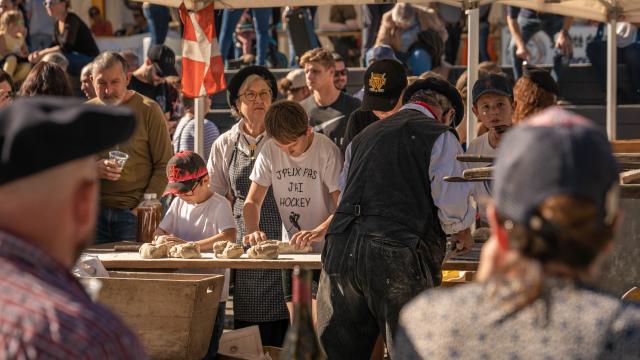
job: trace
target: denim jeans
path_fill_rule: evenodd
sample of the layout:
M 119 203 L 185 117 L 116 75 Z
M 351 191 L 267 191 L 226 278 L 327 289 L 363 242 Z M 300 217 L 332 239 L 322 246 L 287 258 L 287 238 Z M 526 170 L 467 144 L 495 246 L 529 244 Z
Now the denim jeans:
M 224 301 L 219 303 L 219 306 L 214 324 L 210 342 L 208 350 L 203 360 L 213 360 L 217 358 L 218 351 L 219 347 L 219 342 L 224 330 L 225 315 L 226 305 L 226 301 Z
M 97 225 L 96 244 L 128 240 L 135 240 L 137 235 L 137 217 L 128 209 L 122 209 L 101 207 Z
M 83 67 L 91 62 L 93 58 L 87 55 L 76 52 L 68 52 L 63 54 L 69 62 L 68 72 L 72 75 L 79 76 L 81 71 Z
M 517 22 L 521 31 L 522 38 L 525 44 L 539 31 L 544 31 L 550 38 L 553 44 L 554 40 L 554 35 L 562 29 L 563 22 L 563 18 L 558 16 L 551 16 L 543 19 L 535 18 L 526 18 L 519 16 Z M 510 49 L 513 66 L 514 80 L 519 79 L 522 75 L 522 68 L 523 60 L 516 56 L 516 48 L 515 43 L 512 38 L 510 45 Z M 568 64 L 563 64 L 563 56 L 559 51 L 555 51 L 554 60 L 554 69 L 556 81 L 558 81 L 561 76 L 562 68 L 568 66 Z
M 310 38 L 312 48 L 316 48 L 320 47 L 319 40 L 315 34 L 315 30 L 314 26 L 313 19 L 315 15 L 316 7 L 306 7 L 302 9 L 307 12 L 307 17 L 308 21 L 305 21 L 306 30 L 308 34 L 311 34 L 311 40 Z M 300 66 L 296 59 L 296 55 L 292 40 L 289 32 L 288 34 L 289 60 L 289 65 L 293 68 L 297 68 Z
M 379 30 L 383 14 L 393 8 L 394 4 L 370 4 L 362 6 L 362 15 L 364 24 L 362 30 L 362 43 L 363 47 L 362 51 L 363 57 L 363 66 L 367 66 L 364 55 L 373 47 Z
M 490 26 L 488 22 L 481 22 L 479 30 L 479 61 L 482 62 L 490 60 L 488 49 L 488 42 Z
M 151 37 L 151 46 L 164 44 L 168 31 L 170 19 L 171 21 L 170 10 L 166 6 L 154 5 L 150 5 L 143 8 L 143 12 L 147 20 Z
M 271 23 L 272 8 L 257 8 L 249 10 L 251 11 L 256 32 L 256 65 L 265 65 L 266 56 L 270 40 L 269 30 Z M 234 44 L 233 43 L 233 36 L 238 22 L 242 15 L 244 9 L 225 9 L 223 12 L 222 22 L 219 35 L 220 54 L 227 55 Z
M 640 96 L 640 41 L 623 48 L 617 48 L 618 62 L 626 64 L 626 69 L 630 77 L 634 97 Z M 607 42 L 600 40 L 594 40 L 588 44 L 586 49 L 587 55 L 599 78 L 603 90 L 606 89 L 606 72 L 607 60 L 606 56 L 607 48 Z
M 379 334 L 383 334 L 391 358 L 394 358 L 393 340 L 397 329 L 399 313 L 403 306 L 422 291 L 434 286 L 435 280 L 429 265 L 431 254 L 425 241 L 415 234 L 408 232 L 397 224 L 372 217 L 361 217 L 356 220 L 341 233 L 334 233 L 327 236 L 322 258 L 323 267 L 318 292 L 318 328 L 320 340 L 329 359 L 368 359 Z M 442 262 L 443 253 L 438 264 Z

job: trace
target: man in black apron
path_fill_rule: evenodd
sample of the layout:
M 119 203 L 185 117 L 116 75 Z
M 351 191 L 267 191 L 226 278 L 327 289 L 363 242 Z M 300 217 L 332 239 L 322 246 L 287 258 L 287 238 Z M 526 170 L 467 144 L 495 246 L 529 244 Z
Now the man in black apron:
M 407 88 L 403 97 L 403 106 L 399 112 L 371 125 L 352 141 L 352 158 L 345 190 L 327 235 L 323 256 L 323 269 L 318 296 L 318 326 L 320 339 L 329 359 L 345 359 L 368 358 L 378 334 L 384 334 L 389 354 L 394 355 L 393 341 L 401 308 L 406 302 L 425 289 L 440 285 L 441 280 L 441 266 L 445 253 L 446 234 L 450 235 L 450 241 L 461 250 L 469 249 L 473 243 L 468 229 L 475 219 L 475 211 L 469 203 L 470 187 L 464 183 L 446 183 L 441 179 L 447 175 L 461 175 L 464 165 L 454 158 L 463 152 L 452 128 L 463 118 L 464 109 L 460 95 L 454 87 L 444 80 L 431 78 L 417 81 Z

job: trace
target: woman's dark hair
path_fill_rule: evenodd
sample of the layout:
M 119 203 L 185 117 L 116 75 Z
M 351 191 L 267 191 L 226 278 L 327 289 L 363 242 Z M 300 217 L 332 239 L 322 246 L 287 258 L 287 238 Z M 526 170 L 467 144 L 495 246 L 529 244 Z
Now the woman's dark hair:
M 0 70 L 0 83 L 5 82 L 7 82 L 10 86 L 13 92 L 14 90 L 15 92 L 15 86 L 12 79 L 10 75 L 1 69 Z
M 73 96 L 72 87 L 65 71 L 59 66 L 53 63 L 41 61 L 32 68 L 22 85 L 19 92 L 18 96 L 35 96 L 39 95 L 58 96 Z

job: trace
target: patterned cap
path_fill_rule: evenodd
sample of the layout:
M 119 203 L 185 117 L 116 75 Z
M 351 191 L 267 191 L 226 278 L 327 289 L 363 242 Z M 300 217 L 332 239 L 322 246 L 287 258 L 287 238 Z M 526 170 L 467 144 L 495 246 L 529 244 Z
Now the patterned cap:
M 386 59 L 377 61 L 369 66 L 365 72 L 364 81 L 364 94 L 361 109 L 365 111 L 370 111 L 374 110 L 381 111 L 389 111 L 393 109 L 398 101 L 407 85 L 407 79 L 405 67 L 398 61 L 390 59 Z
M 187 192 L 191 190 L 203 176 L 207 174 L 206 164 L 200 155 L 191 151 L 181 151 L 174 155 L 169 161 L 166 168 L 166 172 L 168 180 L 168 184 L 164 194 L 165 195 L 170 193 L 175 195 Z

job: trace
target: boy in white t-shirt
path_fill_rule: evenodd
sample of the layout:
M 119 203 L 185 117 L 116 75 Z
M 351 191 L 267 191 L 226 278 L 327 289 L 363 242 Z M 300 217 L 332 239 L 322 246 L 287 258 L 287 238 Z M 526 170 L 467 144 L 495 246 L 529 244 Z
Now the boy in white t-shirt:
M 169 194 L 177 195 L 153 236 L 171 235 L 173 240 L 193 242 L 197 243 L 202 251 L 211 251 L 214 243 L 220 241 L 230 241 L 235 242 L 236 228 L 229 201 L 220 195 L 213 192 L 209 189 L 209 177 L 204 160 L 196 153 L 189 151 L 182 151 L 173 156 L 167 164 L 167 170 L 168 184 L 164 195 Z M 224 325 L 226 301 L 229 293 L 229 269 L 206 269 L 198 272 L 220 274 L 225 276 L 225 281 L 206 359 L 215 358 Z
M 473 105 L 472 110 L 479 120 L 489 131 L 471 141 L 467 150 L 466 154 L 480 155 L 488 157 L 495 157 L 497 153 L 497 148 L 503 135 L 512 125 L 512 117 L 514 108 L 513 101 L 512 87 L 509 81 L 505 76 L 497 74 L 491 74 L 476 81 L 472 90 Z M 491 183 L 487 182 L 476 182 L 473 196 L 477 204 L 481 220 L 487 223 L 485 204 L 486 199 L 491 197 Z M 491 166 L 491 163 L 468 163 L 469 168 L 485 167 Z
M 265 116 L 265 126 L 267 135 L 271 138 L 259 155 L 250 177 L 252 183 L 244 206 L 243 213 L 248 235 L 243 238 L 244 244 L 254 244 L 258 241 L 266 239 L 266 235 L 259 229 L 260 211 L 266 193 L 271 185 L 285 230 L 283 241 L 289 240 L 295 247 L 300 248 L 310 244 L 314 252 L 321 252 L 324 242 L 324 237 L 336 207 L 339 195 L 338 179 L 341 169 L 342 159 L 340 149 L 326 136 L 312 131 L 307 114 L 298 103 L 291 101 L 282 101 L 272 104 Z M 290 287 L 288 274 L 284 277 L 285 299 L 289 302 Z M 319 279 L 319 273 L 314 276 Z M 314 299 L 312 306 L 316 307 Z

